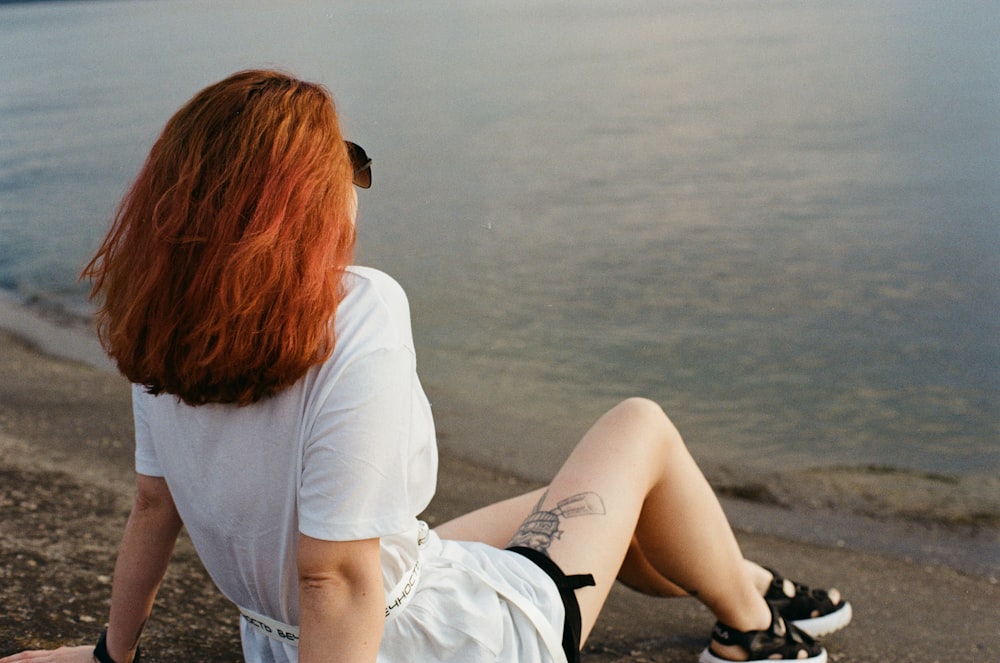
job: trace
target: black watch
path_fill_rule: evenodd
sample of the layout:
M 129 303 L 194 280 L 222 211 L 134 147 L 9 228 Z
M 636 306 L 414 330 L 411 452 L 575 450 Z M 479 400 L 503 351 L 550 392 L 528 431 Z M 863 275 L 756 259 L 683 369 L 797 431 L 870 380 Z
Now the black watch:
M 100 663 L 116 663 L 110 656 L 107 650 L 106 642 L 107 636 L 107 629 L 104 629 L 101 634 L 93 653 L 94 658 Z M 137 647 L 133 663 L 139 663 L 140 659 L 140 652 Z

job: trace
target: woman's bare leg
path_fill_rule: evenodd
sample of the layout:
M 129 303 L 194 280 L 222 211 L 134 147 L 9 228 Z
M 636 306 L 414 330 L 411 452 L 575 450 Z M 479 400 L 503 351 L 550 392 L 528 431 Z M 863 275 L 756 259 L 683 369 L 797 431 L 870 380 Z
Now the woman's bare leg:
M 506 544 L 498 539 L 527 508 L 531 513 L 514 535 L 511 542 L 544 551 L 569 574 L 593 573 L 598 586 L 577 591 L 583 622 L 583 639 L 588 635 L 622 566 L 633 538 L 641 548 L 642 558 L 656 574 L 704 602 L 720 620 L 740 630 L 764 629 L 770 624 L 770 611 L 756 587 L 716 497 L 685 447 L 679 435 L 657 404 L 640 399 L 630 399 L 610 411 L 590 429 L 546 490 L 515 498 L 441 526 L 437 531 L 446 538 L 483 540 L 501 546 Z
M 684 589 L 659 573 L 650 563 L 638 541 L 633 538 L 618 576 L 618 580 L 632 589 L 651 596 L 666 597 L 687 597 L 691 596 Z M 766 593 L 773 578 L 773 574 L 755 562 L 745 559 L 744 563 L 755 586 L 762 595 Z M 838 594 L 833 596 L 833 601 L 837 601 Z
M 435 528 L 441 538 L 482 542 L 500 548 L 506 547 L 523 522 L 549 487 L 545 487 L 489 505 L 450 520 Z M 616 579 L 632 589 L 647 595 L 666 598 L 687 598 L 691 596 L 682 588 L 660 574 L 651 564 L 643 552 L 634 535 Z M 746 560 L 758 588 L 763 595 L 770 581 L 770 575 L 754 562 Z
M 508 543 L 547 488 L 541 488 L 536 490 L 486 506 L 455 518 L 434 528 L 441 538 L 460 541 L 475 541 L 485 543 L 500 548 L 506 547 Z
M 435 529 L 445 539 L 479 541 L 500 548 L 506 547 L 525 519 L 549 487 L 545 487 L 486 506 L 446 522 Z M 684 589 L 663 576 L 650 563 L 634 535 L 616 579 L 633 590 L 652 596 L 670 598 L 687 598 L 691 596 Z M 745 560 L 755 585 L 762 594 L 766 591 L 772 578 L 771 574 L 753 561 Z

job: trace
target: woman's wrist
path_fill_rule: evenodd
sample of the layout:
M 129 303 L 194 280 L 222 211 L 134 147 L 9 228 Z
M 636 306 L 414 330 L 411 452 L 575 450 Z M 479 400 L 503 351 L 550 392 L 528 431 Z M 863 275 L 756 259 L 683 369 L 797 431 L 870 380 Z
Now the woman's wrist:
M 103 629 L 93 654 L 95 660 L 99 663 L 126 663 L 114 660 L 107 651 L 107 629 Z M 139 663 L 140 659 L 140 651 L 138 646 L 131 663 Z

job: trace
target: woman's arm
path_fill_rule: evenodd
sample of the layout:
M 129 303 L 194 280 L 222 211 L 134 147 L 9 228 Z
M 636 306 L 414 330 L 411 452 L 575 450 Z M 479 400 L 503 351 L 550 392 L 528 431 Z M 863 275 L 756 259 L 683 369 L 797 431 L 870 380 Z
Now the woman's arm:
M 132 660 L 159 586 L 165 574 L 182 522 L 164 479 L 138 474 L 136 496 L 125 530 L 115 566 L 107 640 L 108 653 L 116 663 L 128 663 Z
M 341 661 L 347 663 L 373 663 L 376 659 L 385 620 L 385 600 L 382 580 L 378 539 L 343 542 L 324 541 L 300 534 L 298 544 L 299 605 L 300 619 L 299 663 L 316 663 L 320 661 Z

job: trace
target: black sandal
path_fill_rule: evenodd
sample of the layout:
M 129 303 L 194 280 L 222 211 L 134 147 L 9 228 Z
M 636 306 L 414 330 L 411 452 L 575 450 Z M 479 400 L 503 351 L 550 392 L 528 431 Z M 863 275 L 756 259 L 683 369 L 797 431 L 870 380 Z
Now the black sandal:
M 748 652 L 748 661 L 784 661 L 800 663 L 827 663 L 827 654 L 825 649 L 816 643 L 811 637 L 794 626 L 786 623 L 774 606 L 769 605 L 772 615 L 772 622 L 768 629 L 760 631 L 739 631 L 720 622 L 716 623 L 712 633 L 712 642 L 725 646 L 737 646 Z M 704 650 L 699 658 L 699 663 L 732 663 L 727 659 L 721 658 L 711 650 L 711 646 Z M 803 651 L 808 655 L 805 659 L 799 657 Z
M 812 589 L 805 585 L 789 580 L 794 587 L 794 595 L 789 597 L 785 590 L 785 579 L 772 569 L 767 568 L 773 574 L 773 579 L 765 595 L 765 600 L 777 609 L 778 613 L 788 622 L 811 636 L 817 638 L 837 631 L 848 625 L 852 618 L 852 609 L 850 604 L 841 597 L 837 604 L 833 602 L 826 590 Z

